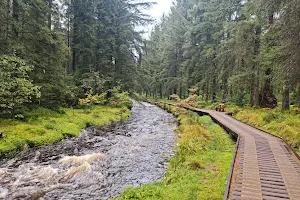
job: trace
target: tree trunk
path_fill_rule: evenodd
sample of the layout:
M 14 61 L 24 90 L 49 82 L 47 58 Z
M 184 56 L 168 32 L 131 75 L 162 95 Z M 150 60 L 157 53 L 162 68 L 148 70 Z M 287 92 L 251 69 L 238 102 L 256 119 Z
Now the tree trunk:
M 253 93 L 252 91 L 253 99 L 253 105 L 255 106 L 259 106 L 259 96 L 260 74 L 260 67 L 258 62 L 255 62 L 254 65 L 255 65 L 254 68 L 253 85 Z M 259 27 L 256 27 L 255 32 L 256 37 L 255 39 L 254 54 L 256 58 L 259 54 L 260 50 L 260 40 L 261 30 L 261 26 L 257 26 Z
M 285 110 L 289 110 L 290 106 L 290 93 L 289 84 L 289 80 L 286 76 L 285 78 L 283 88 L 283 92 L 282 105 L 282 109 Z
M 273 69 L 269 68 L 265 71 L 265 74 L 266 78 L 264 86 L 261 91 L 259 95 L 259 103 L 260 107 L 266 108 L 270 108 L 272 109 L 276 107 L 277 105 L 277 100 L 274 94 L 273 95 L 273 90 L 271 85 L 272 79 L 272 70 Z
M 75 48 L 73 48 L 72 57 L 72 69 L 74 73 L 76 69 L 76 52 Z
M 179 95 L 182 100 L 183 95 L 182 94 L 182 83 L 180 83 L 179 90 Z
M 209 86 L 208 82 L 207 82 L 205 94 L 205 101 L 208 102 L 209 98 Z
M 223 80 L 223 89 L 222 87 L 223 91 L 222 98 L 222 102 L 225 103 L 227 102 L 227 97 L 228 89 L 227 82 L 227 78 L 224 77 Z
M 12 33 L 12 24 L 11 20 L 13 19 L 13 0 L 7 0 L 7 8 L 6 29 L 5 37 L 7 44 L 7 46 L 6 53 L 11 54 L 13 53 L 13 50 L 11 48 L 11 44 L 10 44 Z
M 163 98 L 162 85 L 161 83 L 160 85 L 160 98 L 162 99 Z
M 259 96 L 259 103 L 260 107 L 267 108 L 275 108 L 277 105 L 277 100 L 273 92 L 272 86 L 273 72 L 272 67 L 268 67 L 265 71 L 265 81 L 264 85 L 261 90 Z M 268 18 L 269 20 L 269 26 L 272 26 L 274 22 L 274 11 L 270 9 Z M 274 46 L 276 46 L 276 40 L 272 39 L 269 39 L 268 42 L 268 48 L 270 48 Z
M 233 96 L 234 94 L 232 86 L 230 86 L 230 96 L 231 102 L 233 100 Z
M 213 77 L 212 86 L 212 103 L 215 103 L 216 101 L 216 77 Z
M 252 82 L 250 86 L 250 105 L 253 106 L 254 106 L 254 83 Z M 254 75 L 252 78 L 252 81 L 254 81 Z
M 254 84 L 253 87 L 253 105 L 255 106 L 259 106 L 259 67 L 255 67 L 254 77 L 253 84 Z
M 298 89 L 296 99 L 296 105 L 299 106 L 300 106 L 300 82 L 298 85 Z
M 48 19 L 48 27 L 51 31 L 52 27 L 52 8 L 53 4 L 52 0 L 48 0 L 48 2 L 49 12 L 47 16 L 48 17 L 47 21 Z

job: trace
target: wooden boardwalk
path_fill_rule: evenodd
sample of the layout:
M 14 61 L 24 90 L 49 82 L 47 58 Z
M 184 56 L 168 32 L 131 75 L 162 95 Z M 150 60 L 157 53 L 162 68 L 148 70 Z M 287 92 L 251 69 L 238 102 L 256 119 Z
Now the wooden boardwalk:
M 236 150 L 228 182 L 228 187 L 224 199 L 241 200 L 258 200 L 262 199 L 269 200 L 285 199 L 300 200 L 300 160 L 287 144 L 282 139 L 247 125 L 233 118 L 226 113 L 200 109 L 189 107 L 185 107 L 188 109 L 197 112 L 202 115 L 210 115 L 214 121 L 215 121 L 238 137 Z

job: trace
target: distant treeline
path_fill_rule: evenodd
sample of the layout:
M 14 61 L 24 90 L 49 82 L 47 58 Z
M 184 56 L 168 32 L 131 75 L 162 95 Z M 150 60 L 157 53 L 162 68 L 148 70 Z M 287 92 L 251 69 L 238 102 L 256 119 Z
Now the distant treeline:
M 173 6 L 169 15 L 162 18 L 161 23 L 155 27 L 147 44 L 146 54 L 142 63 L 142 67 L 139 71 L 141 83 L 139 91 L 159 97 L 165 97 L 173 94 L 177 94 L 182 97 L 187 96 L 188 88 L 198 88 L 200 97 L 207 101 L 231 101 L 241 105 L 249 104 L 253 106 L 273 107 L 281 100 L 283 109 L 289 109 L 290 104 L 300 104 L 300 4 L 298 0 L 218 0 L 214 1 L 202 0 L 177 0 Z

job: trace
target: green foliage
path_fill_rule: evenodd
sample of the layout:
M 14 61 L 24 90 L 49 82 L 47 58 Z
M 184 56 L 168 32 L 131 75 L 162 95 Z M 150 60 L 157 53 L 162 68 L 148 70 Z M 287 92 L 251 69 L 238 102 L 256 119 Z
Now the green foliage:
M 127 92 L 119 92 L 120 89 L 118 88 L 114 88 L 110 90 L 107 92 L 111 93 L 111 97 L 109 99 L 109 105 L 117 107 L 122 107 L 124 106 L 128 108 L 132 108 L 133 105 L 131 99 L 130 101 L 129 93 Z
M 110 104 L 115 106 L 120 107 L 124 106 L 128 108 L 131 108 L 133 106 L 132 103 L 132 102 L 129 97 L 129 93 L 127 92 L 123 92 L 121 93 L 115 94 L 110 100 Z M 116 101 L 116 105 L 115 103 Z
M 92 89 L 96 92 L 101 93 L 116 86 L 120 86 L 122 90 L 131 91 L 135 82 L 136 67 L 135 58 L 135 51 L 141 54 L 143 44 L 141 34 L 135 29 L 135 25 L 144 24 L 151 21 L 148 15 L 142 14 L 142 10 L 152 5 L 146 2 L 141 3 L 129 1 L 117 0 L 92 0 L 87 2 L 83 1 L 75 1 L 66 5 L 67 9 L 70 13 L 69 17 L 73 27 L 73 35 L 71 47 L 73 55 L 72 70 L 76 72 L 76 78 L 78 78 L 81 86 L 85 89 Z
M 174 94 L 170 95 L 168 99 L 171 100 L 180 101 L 180 97 L 178 95 Z
M 92 97 L 92 100 L 93 104 L 98 105 L 105 105 L 107 101 L 106 97 L 107 93 L 103 93 L 99 95 L 97 94 Z
M 208 116 L 200 117 L 193 113 L 189 113 L 182 109 L 171 107 L 170 111 L 179 117 L 178 118 L 180 125 L 177 131 L 180 137 L 177 141 L 177 148 L 175 156 L 169 159 L 169 164 L 166 176 L 162 182 L 147 184 L 137 188 L 129 187 L 115 199 L 122 200 L 136 199 L 137 200 L 147 199 L 151 200 L 166 199 L 178 200 L 205 199 L 222 199 L 225 191 L 226 182 L 234 148 L 234 144 L 222 128 L 215 124 Z
M 142 9 L 148 8 L 152 3 L 145 2 L 141 3 L 119 0 L 113 0 L 109 1 L 103 0 L 77 1 L 61 0 L 7 0 L 0 3 L 0 55 L 14 55 L 27 61 L 28 65 L 34 66 L 29 76 L 33 83 L 40 87 L 41 95 L 39 99 L 35 99 L 26 105 L 39 105 L 52 109 L 56 109 L 61 106 L 75 106 L 78 99 L 83 97 L 85 91 L 91 89 L 99 94 L 119 85 L 123 91 L 133 90 L 135 82 L 136 68 L 135 51 L 142 55 L 143 40 L 140 33 L 136 30 L 134 26 L 145 24 L 151 21 L 149 16 L 142 13 Z
M 81 80 L 81 88 L 84 88 L 82 89 L 87 90 L 92 89 L 92 90 L 97 92 L 98 93 L 103 92 L 105 82 L 106 82 L 103 77 L 98 73 L 100 72 L 89 72 L 84 74 Z
M 127 110 L 124 112 L 123 108 L 114 108 L 106 106 L 94 106 L 88 114 L 82 109 L 78 109 L 64 108 L 59 112 L 40 107 L 24 114 L 25 115 L 24 122 L 9 120 L 0 120 L 0 129 L 4 134 L 5 138 L 0 140 L 0 157 L 11 156 L 18 151 L 23 149 L 24 145 L 28 145 L 30 147 L 36 147 L 53 143 L 59 141 L 65 137 L 78 136 L 81 129 L 86 127 L 86 124 L 100 126 L 109 124 L 120 120 L 120 113 L 122 114 L 121 119 L 126 119 L 131 113 Z
M 98 105 L 107 105 L 107 104 L 114 107 L 124 107 L 131 108 L 132 106 L 132 101 L 130 100 L 129 93 L 127 92 L 119 92 L 119 88 L 114 88 L 110 90 L 99 95 L 97 94 L 93 95 L 93 91 L 91 88 L 89 91 L 86 98 L 82 99 L 79 99 L 79 105 L 85 106 Z
M 265 107 L 273 107 L 275 98 L 281 100 L 284 109 L 288 109 L 290 104 L 289 99 L 291 89 L 297 89 L 297 103 L 300 103 L 300 76 L 298 64 L 300 43 L 296 36 L 299 31 L 299 15 L 300 7 L 296 0 L 287 1 L 253 0 L 249 1 L 229 0 L 208 1 L 204 0 L 176 0 L 171 9 L 169 15 L 163 17 L 160 23 L 152 30 L 150 38 L 147 42 L 146 54 L 139 70 L 139 84 L 135 91 L 154 97 L 165 98 L 172 94 L 176 94 L 185 99 L 188 94 L 188 88 L 199 88 L 199 95 L 207 102 L 213 102 L 219 101 L 226 102 L 230 101 L 242 106 L 247 105 Z
M 134 99 L 138 101 L 142 101 L 147 102 L 148 100 L 146 96 L 142 94 L 135 93 L 134 92 L 132 96 L 133 98 Z
M 0 59 L 0 108 L 7 110 L 11 113 L 12 118 L 14 118 L 16 113 L 15 112 L 15 108 L 32 101 L 32 98 L 39 98 L 40 96 L 39 87 L 33 85 L 30 79 L 28 74 L 33 68 L 29 66 L 22 60 L 16 57 L 6 56 L 1 56 Z

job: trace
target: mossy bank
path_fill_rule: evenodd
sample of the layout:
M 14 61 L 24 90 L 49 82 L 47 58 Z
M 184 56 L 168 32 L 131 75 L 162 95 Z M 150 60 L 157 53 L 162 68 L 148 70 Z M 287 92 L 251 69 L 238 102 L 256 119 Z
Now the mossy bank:
M 79 135 L 81 129 L 91 125 L 100 126 L 107 125 L 127 118 L 131 114 L 129 110 L 123 107 L 99 106 L 91 106 L 87 109 L 80 109 L 62 108 L 59 112 L 43 108 L 37 108 L 27 113 L 27 117 L 23 121 L 19 121 L 8 119 L 0 119 L 0 132 L 3 132 L 4 136 L 0 141 L 0 157 L 10 157 L 20 150 L 24 150 L 30 147 L 38 147 L 38 146 L 51 144 L 59 141 L 67 137 Z

